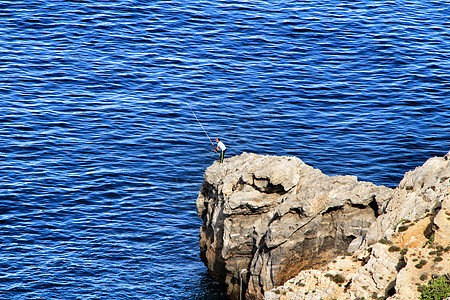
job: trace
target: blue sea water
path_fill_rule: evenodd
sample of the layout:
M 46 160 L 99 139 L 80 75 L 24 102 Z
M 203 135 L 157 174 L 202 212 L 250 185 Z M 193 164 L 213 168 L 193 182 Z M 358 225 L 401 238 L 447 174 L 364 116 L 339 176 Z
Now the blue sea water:
M 205 169 L 219 157 L 212 152 L 213 147 L 189 108 L 189 103 L 211 139 L 220 137 L 228 147 L 227 157 L 249 151 L 261 154 L 294 155 L 329 175 L 348 174 L 381 185 L 395 187 L 406 172 L 420 165 L 431 156 L 444 156 L 450 149 L 450 2 L 426 0 L 395 1 L 275 0 L 271 1 L 135 0 L 110 1 L 90 0 L 2 0 L 0 9 L 0 299 L 226 299 L 221 289 L 211 278 L 199 258 L 198 233 L 201 222 L 196 213 L 195 202 Z

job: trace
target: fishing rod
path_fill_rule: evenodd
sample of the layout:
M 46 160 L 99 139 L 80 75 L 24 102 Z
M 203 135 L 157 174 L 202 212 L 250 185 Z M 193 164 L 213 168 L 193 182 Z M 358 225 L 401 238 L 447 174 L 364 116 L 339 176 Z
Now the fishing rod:
M 185 102 L 189 107 L 194 116 L 201 127 L 208 138 L 213 146 L 214 146 L 214 144 L 210 138 L 206 131 L 202 125 L 194 112 L 191 107 L 189 103 L 187 102 Z

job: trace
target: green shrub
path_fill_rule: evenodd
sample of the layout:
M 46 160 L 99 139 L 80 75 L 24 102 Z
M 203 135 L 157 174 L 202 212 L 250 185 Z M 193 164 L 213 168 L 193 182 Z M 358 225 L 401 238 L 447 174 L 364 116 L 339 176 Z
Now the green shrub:
M 419 263 L 420 264 L 416 264 L 415 267 L 419 269 L 420 269 L 424 266 L 423 265 Z
M 385 238 L 383 238 L 379 240 L 379 243 L 387 245 L 392 243 L 390 242 Z
M 417 291 L 422 293 L 423 292 L 424 292 L 427 286 L 425 285 L 419 285 L 417 289 Z
M 296 284 L 299 286 L 304 287 L 306 284 L 300 281 L 299 280 Z
M 408 250 L 407 248 L 403 248 L 400 253 L 402 255 L 407 255 L 405 254 L 409 251 Z
M 398 227 L 399 225 L 404 224 L 410 223 L 411 221 L 407 219 L 403 219 L 401 220 L 397 223 L 395 224 L 394 229 Z
M 402 232 L 406 231 L 409 227 L 410 226 L 404 225 L 403 225 L 398 228 L 398 232 Z
M 340 274 L 333 275 L 329 273 L 324 276 L 328 277 L 334 282 L 338 284 L 344 283 L 345 282 L 345 278 Z
M 401 248 L 397 246 L 393 245 L 394 246 L 389 247 L 388 251 L 391 252 L 396 252 L 401 250 Z
M 427 261 L 422 259 L 419 263 L 415 265 L 416 268 L 421 269 L 427 262 Z
M 427 286 L 423 286 L 420 297 L 420 300 L 440 300 L 444 299 L 449 296 L 450 296 L 450 283 L 449 279 L 445 276 L 441 276 L 436 279 L 434 279 L 430 280 Z
M 443 260 L 444 259 L 440 256 L 439 256 L 435 258 L 434 261 L 435 262 L 439 262 Z
M 426 243 L 427 246 L 428 244 L 429 248 L 432 244 L 433 245 L 435 237 L 434 234 L 432 234 L 429 239 Z
M 345 282 L 345 278 L 340 274 L 336 274 L 333 279 L 334 282 L 339 283 L 343 283 Z
M 420 278 L 421 281 L 425 281 L 428 277 L 428 274 L 425 273 L 421 275 Z

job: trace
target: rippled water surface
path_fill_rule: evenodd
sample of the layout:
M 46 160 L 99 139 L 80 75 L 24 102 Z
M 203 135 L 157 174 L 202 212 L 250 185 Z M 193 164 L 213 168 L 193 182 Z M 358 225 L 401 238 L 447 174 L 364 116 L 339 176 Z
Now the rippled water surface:
M 211 151 L 213 147 L 189 109 L 188 101 L 212 140 L 219 135 L 228 147 L 227 156 L 248 152 L 263 154 L 294 155 L 329 175 L 350 174 L 374 183 L 395 187 L 406 171 L 413 169 L 432 156 L 442 156 L 450 150 L 450 20 L 450 3 L 446 1 L 314 1 L 185 1 L 3 0 L 0 4 L 0 250 L 0 299 L 223 299 L 222 291 L 209 276 L 198 256 L 198 230 L 202 222 L 196 215 L 195 202 L 205 168 L 218 158 Z

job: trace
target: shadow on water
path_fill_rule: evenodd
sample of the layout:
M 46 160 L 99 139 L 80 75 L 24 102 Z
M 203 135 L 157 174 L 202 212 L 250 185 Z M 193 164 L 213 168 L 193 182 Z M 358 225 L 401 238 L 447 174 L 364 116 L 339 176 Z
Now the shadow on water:
M 226 293 L 226 287 L 222 285 L 217 282 L 211 277 L 206 273 L 200 275 L 201 278 L 199 283 L 196 287 L 193 296 L 187 296 L 180 299 L 187 300 L 227 300 L 229 299 Z

